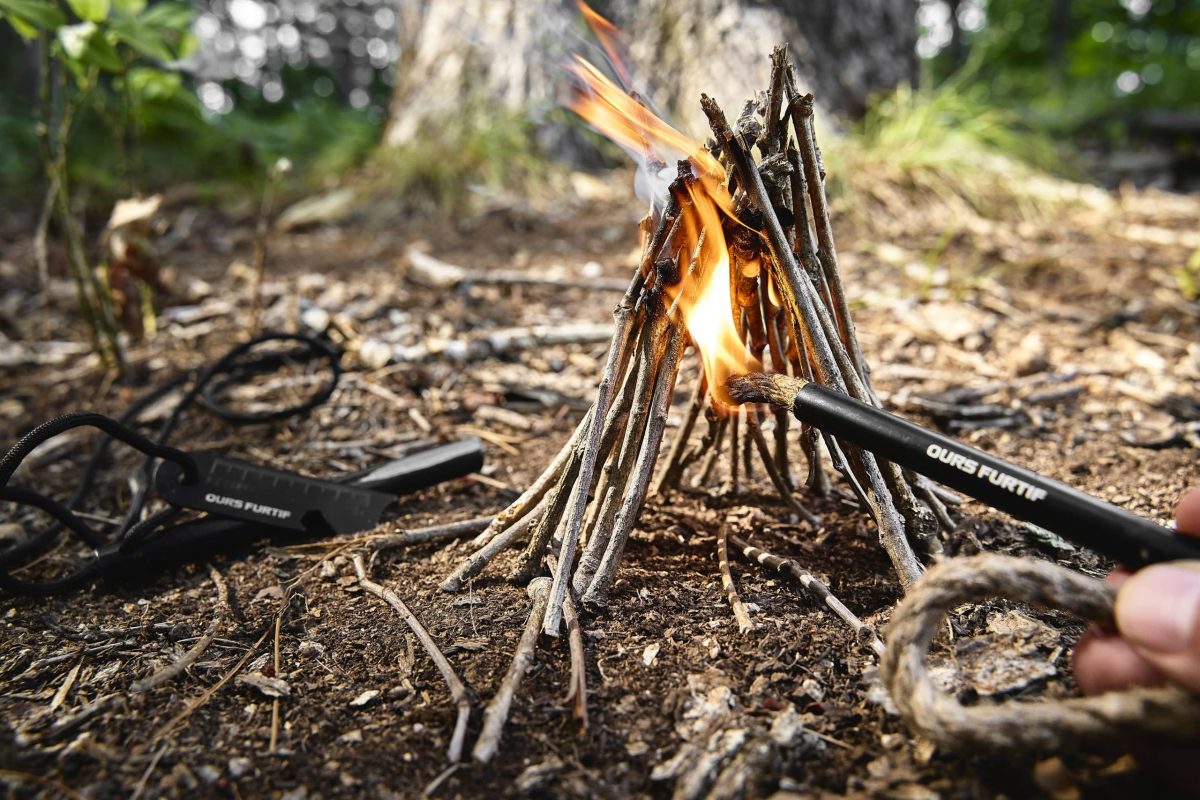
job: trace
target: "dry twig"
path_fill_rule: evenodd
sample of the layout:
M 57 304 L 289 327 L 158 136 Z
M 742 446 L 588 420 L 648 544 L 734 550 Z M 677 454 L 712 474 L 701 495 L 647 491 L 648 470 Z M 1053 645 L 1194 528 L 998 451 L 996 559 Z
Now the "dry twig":
M 134 682 L 131 687 L 133 691 L 144 692 L 173 680 L 199 659 L 211 644 L 230 611 L 228 586 L 216 568 L 209 564 L 209 574 L 217 589 L 216 610 L 213 618 L 201 636 L 189 650 L 175 662 L 143 679 Z
M 457 719 L 447 752 L 447 758 L 452 763 L 460 760 L 470 711 L 470 700 L 466 688 L 441 650 L 416 616 L 396 593 L 368 579 L 363 558 L 360 554 L 353 554 L 352 559 L 357 577 L 362 588 L 382 599 L 396 610 L 422 645 L 441 674 L 457 707 Z

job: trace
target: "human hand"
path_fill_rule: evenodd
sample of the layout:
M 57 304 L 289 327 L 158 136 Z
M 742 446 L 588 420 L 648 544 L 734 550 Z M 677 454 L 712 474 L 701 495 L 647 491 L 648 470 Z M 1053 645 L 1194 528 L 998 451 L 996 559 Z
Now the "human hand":
M 1077 682 L 1086 695 L 1137 686 L 1157 685 L 1169 679 L 1194 691 L 1200 691 L 1200 561 L 1180 561 L 1149 566 L 1135 573 L 1119 569 L 1110 574 L 1107 581 L 1118 588 L 1115 610 L 1116 632 L 1090 629 L 1077 643 L 1074 656 L 1074 670 Z M 1176 508 L 1176 527 L 1179 532 L 1200 537 L 1200 487 L 1184 494 Z

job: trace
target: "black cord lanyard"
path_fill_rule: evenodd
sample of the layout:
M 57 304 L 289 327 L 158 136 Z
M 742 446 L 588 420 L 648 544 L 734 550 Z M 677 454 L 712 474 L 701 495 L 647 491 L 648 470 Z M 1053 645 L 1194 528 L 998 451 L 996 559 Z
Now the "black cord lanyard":
M 68 590 L 96 577 L 106 561 L 127 552 L 179 515 L 183 509 L 172 505 L 146 516 L 144 512 L 157 462 L 171 462 L 180 469 L 183 485 L 198 479 L 196 458 L 168 444 L 185 412 L 197 402 L 215 416 L 234 424 L 260 423 L 280 420 L 305 413 L 330 399 L 341 376 L 340 351 L 328 341 L 304 334 L 268 333 L 236 346 L 211 365 L 173 378 L 133 404 L 117 419 L 90 412 L 70 413 L 37 426 L 18 441 L 0 461 L 0 500 L 39 508 L 56 521 L 27 540 L 0 553 L 0 586 L 14 593 L 46 595 Z M 95 446 L 76 489 L 66 504 L 27 488 L 8 485 L 20 463 L 38 446 L 65 431 L 82 427 L 95 427 L 107 435 Z M 144 454 L 137 490 L 120 526 L 110 539 L 95 530 L 74 511 L 89 493 L 113 438 Z M 306 362 L 315 359 L 326 359 L 330 369 L 329 381 L 302 403 L 253 414 L 231 408 L 219 399 L 226 389 L 256 376 L 273 372 L 288 363 Z M 11 569 L 48 549 L 66 528 L 92 549 L 95 558 L 71 574 L 53 580 L 34 582 L 15 577 Z M 188 383 L 192 384 L 151 439 L 129 427 L 140 413 L 158 400 Z M 298 347 L 247 358 L 253 349 L 266 342 L 298 342 Z

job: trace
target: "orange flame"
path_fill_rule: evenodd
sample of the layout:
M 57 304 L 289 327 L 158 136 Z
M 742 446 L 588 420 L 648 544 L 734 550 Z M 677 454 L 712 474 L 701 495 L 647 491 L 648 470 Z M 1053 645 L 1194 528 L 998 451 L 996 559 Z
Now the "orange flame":
M 692 341 L 701 356 L 714 406 L 729 412 L 736 410 L 724 387 L 729 376 L 762 369 L 760 364 L 748 351 L 735 318 L 731 284 L 731 258 L 725 232 L 741 225 L 732 212 L 733 202 L 726 187 L 726 173 L 717 160 L 701 145 L 664 122 L 585 59 L 577 55 L 568 69 L 580 82 L 567 105 L 605 136 L 643 155 L 648 162 L 665 161 L 664 155 L 686 155 L 696 180 L 687 185 L 687 198 L 681 198 L 682 216 L 678 237 L 664 249 L 675 257 L 682 278 L 676 285 L 665 287 L 672 304 L 682 316 Z M 581 8 L 626 82 L 628 74 L 611 44 L 616 28 L 580 2 Z M 759 272 L 757 261 L 742 265 L 742 274 L 749 279 Z

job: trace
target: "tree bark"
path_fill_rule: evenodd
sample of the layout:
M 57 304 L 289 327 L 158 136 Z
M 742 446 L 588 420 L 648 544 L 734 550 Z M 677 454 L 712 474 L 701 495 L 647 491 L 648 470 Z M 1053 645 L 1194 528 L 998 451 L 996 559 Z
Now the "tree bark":
M 861 115 L 871 94 L 917 78 L 915 4 L 908 0 L 607 0 L 593 5 L 623 31 L 635 86 L 659 112 L 702 140 L 706 127 L 697 102 L 702 91 L 734 110 L 769 81 L 771 47 L 786 42 L 799 71 L 802 90 L 814 92 L 824 109 L 853 117 Z M 531 113 L 536 124 L 544 126 L 547 112 L 559 105 L 566 86 L 563 64 L 576 51 L 601 64 L 604 58 L 574 4 L 563 0 L 411 0 L 400 5 L 401 48 L 386 140 L 394 146 L 445 130 L 447 124 L 479 109 Z

